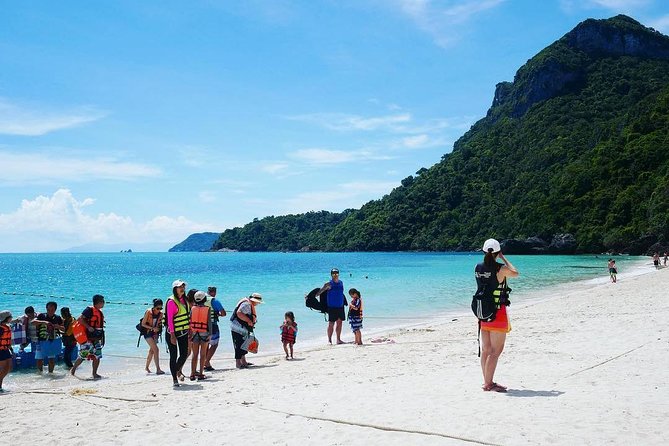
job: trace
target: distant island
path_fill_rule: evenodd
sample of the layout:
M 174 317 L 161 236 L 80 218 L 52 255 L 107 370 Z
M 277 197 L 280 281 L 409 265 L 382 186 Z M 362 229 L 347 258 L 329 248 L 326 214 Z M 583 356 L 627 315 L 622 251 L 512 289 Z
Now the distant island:
M 588 19 L 533 57 L 516 72 L 513 82 L 499 82 L 487 115 L 473 125 L 433 167 L 420 169 L 388 194 L 359 208 L 337 213 L 325 211 L 263 218 L 220 233 L 194 234 L 170 250 L 199 251 L 227 249 L 245 251 L 422 251 L 475 250 L 488 236 L 506 240 L 507 248 L 521 252 L 554 253 L 622 252 L 636 254 L 669 250 L 669 38 L 623 14 L 604 20 Z

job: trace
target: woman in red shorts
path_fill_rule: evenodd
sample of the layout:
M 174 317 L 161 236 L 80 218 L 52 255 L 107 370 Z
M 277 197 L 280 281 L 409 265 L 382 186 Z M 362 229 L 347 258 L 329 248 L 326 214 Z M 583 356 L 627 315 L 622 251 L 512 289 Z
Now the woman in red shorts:
M 511 331 L 511 326 L 507 315 L 508 295 L 507 278 L 513 278 L 518 276 L 519 272 L 503 254 L 499 242 L 494 239 L 489 239 L 484 243 L 483 250 L 485 254 L 483 265 L 477 266 L 477 280 L 482 280 L 478 272 L 486 270 L 490 272 L 487 276 L 494 275 L 493 279 L 496 287 L 493 293 L 497 307 L 496 318 L 490 322 L 480 321 L 482 347 L 481 354 L 481 366 L 484 380 L 483 391 L 506 392 L 506 387 L 494 382 L 494 376 L 498 360 L 504 348 L 507 333 Z M 505 263 L 497 263 L 498 258 Z

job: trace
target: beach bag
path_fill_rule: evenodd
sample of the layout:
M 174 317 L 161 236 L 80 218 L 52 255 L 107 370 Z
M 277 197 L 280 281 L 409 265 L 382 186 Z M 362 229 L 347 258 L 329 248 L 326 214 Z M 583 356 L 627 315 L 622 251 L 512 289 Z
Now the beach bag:
M 247 351 L 247 352 L 256 354 L 258 351 L 259 343 L 253 332 L 250 332 L 244 341 L 241 346 L 241 349 Z
M 28 342 L 27 334 L 24 326 L 20 323 L 16 323 L 13 327 L 12 332 L 13 344 L 16 345 L 27 344 Z

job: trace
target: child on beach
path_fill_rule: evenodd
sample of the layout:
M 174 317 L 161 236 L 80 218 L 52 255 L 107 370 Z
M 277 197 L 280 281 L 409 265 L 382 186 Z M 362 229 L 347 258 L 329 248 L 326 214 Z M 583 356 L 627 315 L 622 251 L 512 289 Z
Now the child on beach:
M 204 305 L 208 295 L 203 291 L 196 291 L 194 294 L 194 304 L 191 309 L 190 320 L 190 324 L 192 348 L 191 373 L 190 381 L 198 380 L 202 380 L 206 378 L 203 372 L 207 356 L 207 351 L 210 335 L 212 331 L 212 321 L 210 315 L 210 307 Z M 198 362 L 199 357 L 199 373 L 195 374 Z
M 610 275 L 611 281 L 612 283 L 616 283 L 617 279 L 616 277 L 617 273 L 617 269 L 616 267 L 615 260 L 609 258 L 608 263 L 608 267 Z
M 0 314 L 0 393 L 4 392 L 2 385 L 4 379 L 12 369 L 12 356 L 13 352 L 12 347 L 12 330 L 8 325 L 12 318 L 12 314 L 8 311 L 1 311 Z
M 72 353 L 76 344 L 76 342 L 72 330 L 72 325 L 74 320 L 68 307 L 63 307 L 61 310 L 61 316 L 63 320 L 63 325 L 65 329 L 64 333 L 62 337 L 63 347 L 64 345 L 63 358 L 64 362 L 69 369 L 73 368 L 72 357 Z
M 357 345 L 362 345 L 361 329 L 363 328 L 363 305 L 360 293 L 357 289 L 352 288 L 348 291 L 352 301 L 349 304 L 349 308 L 348 317 L 352 332 L 354 333 L 355 339 L 354 343 Z
M 290 353 L 290 359 L 294 359 L 293 358 L 293 347 L 296 340 L 297 330 L 297 324 L 295 321 L 294 313 L 291 311 L 285 312 L 285 318 L 284 323 L 280 326 L 281 334 L 281 340 L 283 344 L 284 351 L 286 355 L 286 360 L 289 360 L 289 351 Z

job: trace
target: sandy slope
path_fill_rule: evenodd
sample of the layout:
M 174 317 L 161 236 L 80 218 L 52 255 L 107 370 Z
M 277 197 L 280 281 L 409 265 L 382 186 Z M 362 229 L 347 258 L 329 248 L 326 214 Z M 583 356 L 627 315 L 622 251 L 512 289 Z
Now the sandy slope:
M 512 329 L 495 380 L 510 387 L 507 395 L 480 391 L 481 379 L 476 350 L 476 325 L 471 314 L 421 327 L 399 330 L 386 334 L 396 343 L 324 347 L 308 351 L 296 350 L 299 360 L 288 362 L 279 357 L 252 357 L 257 367 L 244 371 L 233 370 L 230 359 L 213 363 L 220 368 L 205 383 L 187 383 L 178 390 L 172 390 L 170 377 L 143 376 L 141 365 L 131 364 L 127 370 L 96 382 L 62 376 L 38 380 L 40 390 L 57 394 L 21 393 L 29 388 L 8 378 L 6 386 L 15 391 L 0 397 L 0 433 L 3 439 L 19 439 L 37 435 L 35 428 L 41 425 L 59 429 L 72 444 L 147 444 L 185 442 L 193 444 L 240 444 L 240 440 L 254 444 L 327 445 L 382 444 L 386 445 L 477 444 L 521 445 L 530 444 L 596 445 L 613 444 L 665 445 L 669 438 L 664 428 L 669 417 L 669 346 L 665 319 L 669 314 L 669 268 L 641 276 L 622 278 L 618 284 L 590 283 L 545 290 L 550 300 L 511 307 Z M 76 390 L 94 390 L 97 396 L 71 395 Z M 83 365 L 81 376 L 89 375 L 90 369 Z

